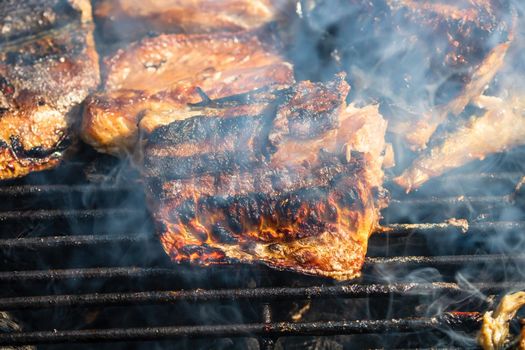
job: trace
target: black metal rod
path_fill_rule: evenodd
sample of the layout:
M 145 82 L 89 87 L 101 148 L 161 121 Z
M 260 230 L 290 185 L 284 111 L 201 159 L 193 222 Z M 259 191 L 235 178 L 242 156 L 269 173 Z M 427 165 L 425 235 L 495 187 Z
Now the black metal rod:
M 26 185 L 6 186 L 0 187 L 0 196 L 4 196 L 10 198 L 16 198 L 24 196 L 49 195 L 61 194 L 66 195 L 73 193 L 99 193 L 128 192 L 133 191 L 137 187 L 129 185 L 95 185 L 89 184 L 71 185 L 49 184 L 42 185 Z
M 502 222 L 493 221 L 469 223 L 466 220 L 462 222 L 458 220 L 457 222 L 427 223 L 399 224 L 388 224 L 383 226 L 382 231 L 378 232 L 378 234 L 385 235 L 394 238 L 399 235 L 399 236 L 416 232 L 425 234 L 452 233 L 480 233 L 496 231 L 525 230 L 525 222 L 519 221 L 500 221 Z
M 332 286 L 321 286 L 294 288 L 284 287 L 206 290 L 200 289 L 192 290 L 132 292 L 122 293 L 103 293 L 18 297 L 0 298 L 0 310 L 12 310 L 69 307 L 116 306 L 151 304 L 170 304 L 178 302 L 202 302 L 224 300 L 239 300 L 264 301 L 290 299 L 352 298 L 369 297 L 376 297 L 396 295 L 403 296 L 416 296 L 437 294 L 462 295 L 470 295 L 475 291 L 485 294 L 499 293 L 503 291 L 520 290 L 525 289 L 525 282 L 485 283 L 471 284 L 467 290 L 455 283 L 436 282 L 434 283 L 405 283 L 383 284 L 356 284 Z M 264 322 L 269 322 L 269 309 L 264 308 Z
M 525 263 L 525 254 L 486 254 L 484 255 L 462 255 L 440 256 L 406 256 L 384 257 L 370 257 L 366 258 L 365 263 L 366 267 L 382 266 L 387 265 L 392 265 L 400 267 L 417 265 L 424 266 L 438 267 L 449 266 L 463 266 L 477 264 L 497 263 L 508 262 Z
M 214 325 L 185 326 L 175 327 L 158 327 L 115 329 L 74 330 L 64 330 L 29 332 L 21 332 L 0 334 L 0 345 L 7 346 L 38 344 L 93 342 L 140 341 L 183 338 L 263 336 L 272 337 L 314 335 L 323 336 L 339 334 L 368 334 L 392 332 L 412 332 L 450 329 L 471 332 L 479 327 L 482 317 L 477 313 L 460 314 L 446 313 L 435 317 L 425 318 L 413 318 L 382 320 L 364 320 L 329 322 L 292 323 L 288 322 L 248 324 Z
M 13 249 L 28 249 L 59 248 L 78 247 L 109 244 L 130 244 L 150 241 L 154 239 L 152 235 L 141 233 L 142 234 L 130 233 L 125 235 L 105 234 L 83 235 L 73 235 L 71 236 L 63 235 L 40 237 L 29 237 L 0 239 L 0 250 Z M 390 238 L 403 237 L 404 235 L 416 233 L 425 234 L 452 233 L 473 233 L 490 232 L 494 230 L 525 230 L 525 222 L 486 222 L 463 225 L 445 222 L 445 223 L 396 224 L 384 225 L 382 231 L 376 234 L 387 236 Z
M 152 268 L 130 267 L 105 267 L 100 268 L 57 269 L 53 270 L 13 271 L 0 272 L 0 282 L 36 280 L 84 279 L 90 279 L 127 278 L 179 276 L 191 271 L 180 268 Z M 472 264 L 489 264 L 506 262 L 509 263 L 525 263 L 525 254 L 512 255 L 502 254 L 495 254 L 491 255 L 464 255 L 442 256 L 411 256 L 389 257 L 369 257 L 365 259 L 365 264 L 364 268 L 373 268 L 379 266 L 392 265 L 400 267 L 411 266 L 430 266 L 438 268 L 440 267 L 461 266 Z
M 93 245 L 101 245 L 110 243 L 125 244 L 129 244 L 148 241 L 153 239 L 153 235 L 128 233 L 124 235 L 103 234 L 87 235 L 76 235 L 70 236 L 62 235 L 42 237 L 29 237 L 0 239 L 0 249 L 24 248 L 29 249 L 74 247 Z M 451 232 L 457 233 L 484 232 L 496 230 L 525 230 L 525 222 L 485 222 L 462 225 L 455 223 L 444 222 L 446 223 L 393 224 L 383 225 L 383 231 L 376 233 L 380 235 L 387 235 L 392 238 L 415 232 L 425 234 L 429 234 Z
M 28 249 L 58 248 L 75 247 L 80 247 L 94 245 L 117 244 L 131 244 L 151 241 L 153 239 L 153 235 L 138 234 L 127 234 L 123 235 L 84 235 L 64 236 L 38 237 L 32 237 L 5 239 L 0 239 L 0 250 L 11 249 L 17 249 L 21 248 Z
M 43 221 L 65 219 L 87 219 L 114 218 L 124 218 L 143 213 L 145 210 L 130 208 L 111 208 L 109 209 L 77 209 L 59 210 L 55 209 L 49 210 L 44 209 L 40 210 L 22 211 L 12 211 L 0 212 L 0 223 L 10 221 L 22 222 L 26 220 L 36 220 Z
M 155 268 L 125 267 L 108 267 L 106 268 L 89 268 L 67 269 L 42 270 L 22 271 L 16 271 L 0 272 L 0 282 L 11 282 L 33 280 L 53 280 L 72 279 L 121 278 L 159 277 L 174 276 L 180 275 L 177 269 Z

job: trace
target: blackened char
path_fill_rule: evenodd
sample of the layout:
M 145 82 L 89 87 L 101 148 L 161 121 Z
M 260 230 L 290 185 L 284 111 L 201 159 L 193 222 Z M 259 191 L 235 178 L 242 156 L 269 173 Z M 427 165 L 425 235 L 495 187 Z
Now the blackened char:
M 86 101 L 82 129 L 84 140 L 100 151 L 115 154 L 127 154 L 134 152 L 139 136 L 139 128 L 142 133 L 151 133 L 160 126 L 176 121 L 209 114 L 220 115 L 220 108 L 229 110 L 230 116 L 257 115 L 263 113 L 256 103 L 248 103 L 254 99 L 264 104 L 266 100 L 274 100 L 281 90 L 285 89 L 294 82 L 292 66 L 278 52 L 279 43 L 271 39 L 271 33 L 257 30 L 232 33 L 197 34 L 193 35 L 183 34 L 162 35 L 135 43 L 107 58 L 103 92 L 93 95 Z M 238 105 L 236 113 L 231 110 L 234 105 Z
M 149 201 L 158 226 L 163 247 L 175 262 L 188 261 L 201 264 L 224 263 L 233 261 L 253 263 L 261 262 L 273 267 L 341 279 L 353 278 L 359 274 L 365 256 L 368 238 L 378 224 L 379 212 L 385 201 L 374 194 L 381 193 L 383 174 L 381 167 L 386 125 L 375 106 L 360 108 L 346 105 L 345 99 L 349 89 L 342 74 L 325 83 L 300 82 L 266 100 L 239 102 L 233 106 L 217 105 L 216 114 L 205 95 L 200 108 L 209 108 L 204 115 L 179 118 L 174 114 L 170 124 L 158 128 L 143 140 L 143 172 L 147 183 Z M 238 115 L 239 109 L 251 110 L 253 102 L 260 114 Z
M 79 106 L 86 96 L 95 89 L 99 81 L 98 57 L 95 50 L 92 32 L 91 9 L 89 0 L 55 0 L 35 1 L 31 0 L 15 1 L 7 0 L 0 3 L 0 180 L 23 176 L 31 172 L 48 169 L 58 164 L 74 137 L 70 129 L 79 119 Z

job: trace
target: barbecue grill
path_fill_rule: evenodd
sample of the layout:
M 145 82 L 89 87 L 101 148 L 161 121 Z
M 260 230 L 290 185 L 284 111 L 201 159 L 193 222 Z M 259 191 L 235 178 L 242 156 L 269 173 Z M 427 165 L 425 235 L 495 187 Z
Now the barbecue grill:
M 0 341 L 1 346 L 35 345 L 39 348 L 91 348 L 95 342 L 102 348 L 150 348 L 154 345 L 174 347 L 191 344 L 195 348 L 283 348 L 340 349 L 345 346 L 354 348 L 475 347 L 474 337 L 481 324 L 481 313 L 494 306 L 503 293 L 525 288 L 522 267 L 525 262 L 525 254 L 501 247 L 519 247 L 519 237 L 525 225 L 520 208 L 520 193 L 514 190 L 522 175 L 516 164 L 525 154 L 523 149 L 496 156 L 435 180 L 424 190 L 408 195 L 391 188 L 392 204 L 383 212 L 385 231 L 372 236 L 362 278 L 344 283 L 269 269 L 263 266 L 218 266 L 207 268 L 171 264 L 156 239 L 138 178 L 130 167 L 85 149 L 59 169 L 3 184 L 0 188 L 0 251 L 2 262 L 0 274 L 0 308 L 18 327 L 1 330 Z

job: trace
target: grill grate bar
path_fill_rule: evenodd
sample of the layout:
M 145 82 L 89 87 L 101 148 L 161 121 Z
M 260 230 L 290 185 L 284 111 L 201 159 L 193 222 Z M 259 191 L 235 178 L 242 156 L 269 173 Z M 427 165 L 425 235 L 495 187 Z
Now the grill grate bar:
M 7 220 L 17 220 L 21 221 L 26 219 L 41 220 L 48 220 L 66 218 L 86 217 L 95 218 L 106 217 L 112 215 L 123 215 L 121 214 L 131 215 L 138 212 L 144 211 L 136 208 L 105 208 L 103 209 L 51 209 L 29 210 L 13 210 L 0 212 L 0 222 Z M 444 205 L 448 206 L 461 205 L 486 205 L 509 206 L 513 204 L 515 199 L 514 196 L 509 195 L 505 196 L 483 197 L 472 197 L 464 196 L 445 198 L 432 197 L 419 199 L 391 200 L 389 209 L 397 206 L 418 205 L 416 206 L 433 205 Z
M 377 297 L 388 296 L 417 296 L 433 294 L 466 295 L 471 295 L 475 293 L 491 294 L 503 291 L 525 289 L 525 282 L 485 283 L 471 284 L 466 290 L 456 283 L 437 282 L 433 283 L 404 283 L 382 284 L 360 284 L 329 286 L 320 286 L 296 288 L 285 287 L 281 288 L 256 288 L 212 290 L 197 289 L 193 290 L 134 292 L 130 293 L 80 294 L 0 298 L 0 310 L 40 309 L 45 308 L 99 306 L 121 306 L 145 304 L 159 304 L 179 302 L 202 302 L 222 300 L 237 300 L 248 299 L 252 301 L 259 300 L 304 299 Z
M 103 267 L 98 268 L 59 269 L 47 270 L 13 271 L 0 272 L 0 282 L 34 280 L 84 279 L 107 278 L 125 278 L 158 277 L 179 276 L 185 273 L 185 269 L 129 267 Z M 399 266 L 432 266 L 436 267 L 445 266 L 463 266 L 471 264 L 480 264 L 508 262 L 525 263 L 525 254 L 510 255 L 500 254 L 492 254 L 490 255 L 463 255 L 441 256 L 407 256 L 385 257 L 367 257 L 365 261 L 365 268 L 388 265 Z M 227 266 L 218 266 L 213 268 L 217 271 L 223 267 L 225 271 L 229 271 Z
M 103 268 L 89 268 L 65 269 L 21 271 L 14 271 L 0 272 L 0 281 L 4 282 L 8 281 L 45 280 L 78 279 L 113 278 L 129 278 L 152 277 L 157 277 L 176 276 L 180 274 L 180 270 L 175 269 L 159 268 L 122 267 L 105 267 Z
M 37 195 L 51 195 L 58 194 L 67 195 L 73 193 L 87 193 L 91 194 L 96 193 L 119 192 L 132 192 L 136 190 L 136 185 L 132 185 L 121 183 L 116 184 L 112 183 L 108 184 L 71 184 L 67 185 L 59 184 L 29 184 L 4 186 L 0 187 L 0 196 L 15 198 L 22 196 Z M 438 181 L 465 181 L 470 182 L 483 179 L 497 181 L 501 181 L 506 180 L 515 182 L 523 177 L 523 174 L 518 172 L 504 172 L 502 173 L 474 173 L 449 175 L 435 179 Z
M 433 256 L 406 256 L 384 257 L 367 257 L 364 264 L 370 267 L 377 265 L 394 265 L 399 267 L 409 265 L 418 265 L 438 267 L 443 266 L 455 266 L 453 265 L 465 266 L 471 264 L 502 263 L 500 262 L 525 262 L 525 254 L 517 254 L 513 255 L 505 254 L 487 254 L 483 255 L 467 255 Z
M 412 318 L 381 320 L 365 320 L 326 322 L 295 323 L 287 322 L 246 324 L 185 326 L 175 327 L 158 327 L 115 329 L 74 330 L 56 331 L 22 332 L 0 334 L 0 345 L 9 346 L 35 344 L 129 341 L 141 341 L 179 338 L 183 337 L 194 338 L 260 336 L 273 337 L 315 335 L 369 334 L 395 332 L 441 331 L 449 329 L 460 331 L 473 332 L 480 326 L 482 316 L 478 313 L 445 313 L 434 317 L 424 318 Z
M 391 224 L 383 225 L 382 230 L 379 234 L 400 235 L 416 232 L 423 233 L 444 233 L 451 232 L 456 233 L 485 232 L 497 230 L 499 231 L 518 230 L 525 230 L 525 222 L 521 221 L 500 221 L 502 222 L 493 221 L 469 223 L 465 220 L 456 220 L 439 223 L 425 223 L 403 224 Z
M 97 193 L 103 193 L 105 194 L 115 192 L 130 192 L 137 188 L 136 186 L 118 185 L 94 185 L 90 184 L 70 185 L 48 184 L 44 185 L 21 185 L 0 187 L 0 196 L 3 196 L 11 198 L 40 195 L 68 195 L 74 193 L 86 193 L 90 194 Z
M 53 236 L 12 238 L 0 239 L 0 249 L 24 248 L 29 249 L 75 247 L 91 245 L 99 245 L 111 243 L 122 244 L 128 244 L 144 242 L 153 240 L 153 235 L 145 233 L 129 233 L 127 234 L 103 234 L 81 235 L 72 235 L 62 234 Z M 489 232 L 495 230 L 501 231 L 506 230 L 525 230 L 525 222 L 482 222 L 469 224 L 465 221 L 463 222 L 426 223 L 408 224 L 395 224 L 383 225 L 381 230 L 376 234 L 387 235 L 392 238 L 416 232 L 426 234 L 451 233 Z
M 18 248 L 31 249 L 56 248 L 78 247 L 92 245 L 117 244 L 127 244 L 140 243 L 152 241 L 153 237 L 152 235 L 139 234 L 126 234 L 124 235 L 85 235 L 63 236 L 37 237 L 22 238 L 4 239 L 0 239 L 0 250 L 14 249 Z
M 48 210 L 44 209 L 42 210 L 20 211 L 8 211 L 0 213 L 0 223 L 10 221 L 22 222 L 26 220 L 41 221 L 72 219 L 102 219 L 110 217 L 111 218 L 127 218 L 132 217 L 137 214 L 141 214 L 145 211 L 139 209 L 129 208 L 119 209 L 121 208 L 111 208 L 109 209 L 83 209 L 61 210 Z

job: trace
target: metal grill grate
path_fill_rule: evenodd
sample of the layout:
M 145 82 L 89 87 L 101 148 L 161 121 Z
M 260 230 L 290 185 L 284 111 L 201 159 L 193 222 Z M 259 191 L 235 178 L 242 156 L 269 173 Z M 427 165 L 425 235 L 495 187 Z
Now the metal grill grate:
M 394 200 L 385 213 L 385 230 L 372 238 L 362 278 L 342 284 L 323 279 L 273 271 L 261 266 L 221 266 L 205 269 L 188 266 L 172 266 L 152 234 L 153 230 L 138 182 L 126 180 L 132 175 L 121 169 L 117 171 L 93 156 L 47 174 L 34 175 L 25 180 L 5 184 L 0 190 L 0 254 L 2 261 L 0 276 L 0 310 L 11 312 L 21 323 L 23 331 L 0 333 L 0 345 L 120 342 L 124 349 L 132 341 L 162 341 L 183 342 L 191 338 L 257 338 L 261 348 L 272 349 L 279 337 L 338 336 L 337 341 L 373 347 L 389 345 L 402 347 L 447 346 L 474 346 L 472 335 L 480 327 L 481 313 L 496 302 L 490 296 L 525 288 L 525 280 L 520 270 L 525 261 L 525 254 L 493 251 L 482 243 L 487 238 L 499 234 L 511 235 L 524 231 L 525 218 L 521 218 L 520 196 L 514 193 L 514 187 L 522 175 L 514 171 L 456 174 L 437 180 L 445 196 L 422 193 L 407 195 L 393 191 Z M 488 183 L 495 190 L 489 195 L 478 195 L 470 184 Z M 465 192 L 460 195 L 446 192 L 447 181 L 459 183 Z M 515 211 L 514 220 L 501 220 L 501 210 Z M 458 220 L 448 221 L 452 212 L 456 219 L 469 219 L 468 227 Z M 443 246 L 437 249 L 435 243 L 443 240 Z M 475 283 L 467 274 L 478 276 Z

